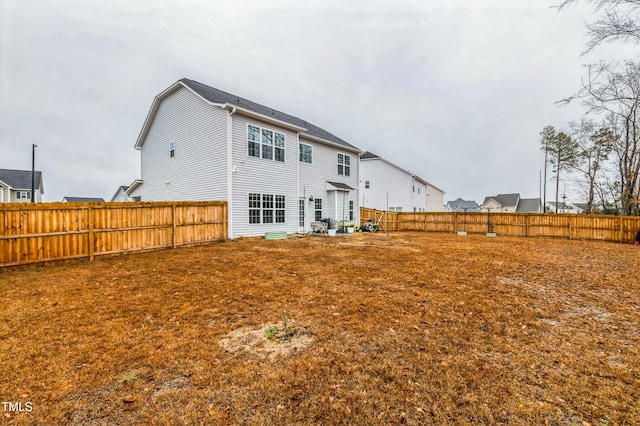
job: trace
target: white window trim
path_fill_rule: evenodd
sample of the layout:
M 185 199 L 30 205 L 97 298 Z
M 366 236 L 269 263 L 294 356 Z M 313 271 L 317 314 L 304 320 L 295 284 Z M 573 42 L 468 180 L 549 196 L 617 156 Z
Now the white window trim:
M 285 132 L 274 130 L 273 128 L 265 127 L 255 124 L 247 123 L 246 127 L 245 138 L 246 145 L 245 145 L 247 157 L 282 163 L 286 163 L 287 141 L 287 136 Z M 263 158 L 263 146 L 262 133 L 264 129 L 273 133 L 272 146 L 271 144 L 272 152 L 271 159 Z M 257 143 L 258 147 L 258 155 L 256 156 L 249 155 L 249 141 L 248 137 L 249 133 L 249 126 L 258 128 L 259 141 L 251 141 Z M 276 134 L 281 134 L 284 139 L 284 147 L 276 147 Z M 283 161 L 276 160 L 276 149 L 283 149 Z
M 342 152 L 338 152 L 337 155 L 338 175 L 343 176 L 351 176 L 351 156 L 350 154 L 346 154 Z M 339 156 L 341 155 L 343 156 L 343 160 L 342 165 L 339 161 Z M 345 174 L 346 167 L 350 168 L 349 169 L 349 174 Z M 340 173 L 339 168 L 339 166 L 342 166 L 342 173 Z M 347 166 L 346 162 L 347 164 L 346 158 L 349 158 L 349 163 Z
M 309 147 L 311 151 L 310 156 L 310 161 L 306 161 L 302 160 L 299 158 L 300 163 L 301 162 L 309 164 L 313 164 L 313 145 L 308 144 L 300 142 L 299 144 L 299 157 L 302 153 L 300 150 L 303 148 L 300 148 L 304 145 Z
M 286 201 L 286 195 L 282 194 L 271 194 L 255 192 L 249 192 L 247 195 L 247 223 L 250 225 L 285 225 L 287 220 Z M 259 195 L 259 207 L 255 208 L 250 205 L 250 195 Z M 259 210 L 259 222 L 251 222 L 251 210 Z M 272 222 L 264 222 L 264 213 L 265 209 L 271 211 Z M 270 201 L 273 206 L 268 209 L 264 207 L 265 196 L 270 196 L 272 197 Z M 278 204 L 277 197 L 283 197 L 284 208 L 278 208 L 277 205 Z M 277 222 L 278 214 L 278 210 L 284 213 L 282 222 Z

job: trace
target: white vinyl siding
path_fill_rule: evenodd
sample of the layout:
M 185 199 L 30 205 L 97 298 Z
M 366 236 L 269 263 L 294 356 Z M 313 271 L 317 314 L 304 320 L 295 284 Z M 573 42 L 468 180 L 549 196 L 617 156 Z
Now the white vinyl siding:
M 218 107 L 209 105 L 185 88 L 181 88 L 161 101 L 141 150 L 141 179 L 145 182 L 135 190 L 132 196 L 140 196 L 143 201 L 226 200 L 227 194 L 226 116 L 227 112 Z M 170 142 L 174 142 L 173 148 L 178 149 L 171 158 Z
M 270 231 L 284 231 L 294 234 L 298 229 L 298 212 L 299 206 L 297 190 L 298 148 L 297 133 L 268 123 L 264 123 L 237 113 L 232 116 L 232 167 L 237 171 L 232 174 L 233 196 L 233 236 L 258 236 Z M 249 194 L 260 194 L 260 223 L 252 222 L 250 214 L 256 215 L 255 208 L 250 208 Z M 260 140 L 259 155 L 251 155 L 249 148 L 250 132 L 252 128 L 257 129 Z M 266 144 L 271 150 L 270 158 L 264 159 L 263 129 L 271 133 L 271 142 Z M 270 194 L 266 201 L 261 197 Z M 268 206 L 265 214 L 265 201 Z
M 302 134 L 300 143 L 312 146 L 313 158 L 313 163 L 299 162 L 300 180 L 299 197 L 305 197 L 307 201 L 307 208 L 309 212 L 305 226 L 308 230 L 310 222 L 315 220 L 314 202 L 309 201 L 310 197 L 322 199 L 322 217 L 332 218 L 338 221 L 345 219 L 349 220 L 349 201 L 353 201 L 355 216 L 353 220 L 357 221 L 359 205 L 357 188 L 358 184 L 358 158 L 357 154 L 344 151 L 339 148 L 306 139 Z M 338 175 L 337 162 L 338 153 L 350 155 L 350 176 Z M 352 191 L 328 191 L 326 181 L 343 183 L 355 189 Z
M 424 211 L 426 204 L 426 186 L 412 175 L 380 159 L 360 160 L 360 179 L 366 183 L 362 186 L 360 197 L 364 207 L 373 208 L 383 210 L 410 212 L 417 211 Z

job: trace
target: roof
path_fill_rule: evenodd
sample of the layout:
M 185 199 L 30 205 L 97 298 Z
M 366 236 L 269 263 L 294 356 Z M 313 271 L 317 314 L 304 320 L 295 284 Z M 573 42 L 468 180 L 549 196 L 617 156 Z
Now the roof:
M 520 198 L 520 193 L 513 193 L 511 194 L 499 194 L 496 196 L 490 196 L 485 198 L 483 205 L 492 200 L 493 200 L 497 203 L 502 206 L 516 206 Z
M 473 201 L 467 201 L 459 198 L 455 200 L 447 202 L 450 210 L 455 212 L 470 211 L 479 211 L 480 207 L 478 206 L 477 202 Z
M 327 190 L 354 190 L 354 188 L 350 187 L 350 186 L 343 183 L 327 181 L 327 184 L 334 188 L 327 188 Z
M 63 196 L 63 201 L 70 202 L 104 202 L 104 198 L 90 197 L 73 197 L 65 196 L 64 198 Z
M 22 170 L 0 169 L 0 182 L 3 182 L 7 185 L 16 190 L 30 190 L 32 183 L 32 172 L 29 170 Z M 42 180 L 42 173 L 39 171 L 35 171 L 35 183 L 36 189 L 40 189 L 40 184 Z
M 530 199 L 520 199 L 516 211 L 519 213 L 540 213 L 542 209 L 542 203 L 540 198 L 534 198 Z
M 376 159 L 384 162 L 409 175 L 417 181 L 425 185 L 430 186 L 443 193 L 444 191 L 415 174 L 403 168 L 380 156 L 367 151 L 360 156 L 360 160 L 372 160 Z
M 203 84 L 193 80 L 185 78 L 178 81 L 206 100 L 212 103 L 232 105 L 286 123 L 306 129 L 301 133 L 343 146 L 352 150 L 359 151 L 359 149 L 340 138 L 321 128 L 300 118 L 290 115 L 243 98 Z
M 366 151 L 366 152 L 362 154 L 360 158 L 363 159 L 369 159 L 376 158 L 380 158 L 380 157 L 368 151 Z

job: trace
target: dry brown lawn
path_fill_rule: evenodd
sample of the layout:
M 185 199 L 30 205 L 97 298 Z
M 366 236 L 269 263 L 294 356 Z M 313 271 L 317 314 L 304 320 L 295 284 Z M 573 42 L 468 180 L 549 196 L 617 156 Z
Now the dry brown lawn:
M 14 404 L 0 406 L 1 423 L 61 425 L 271 424 L 376 425 L 391 424 L 640 425 L 640 248 L 631 245 L 596 242 L 415 233 L 380 234 L 333 238 L 309 237 L 275 241 L 249 239 L 80 262 L 0 271 L 0 400 Z M 14 412 L 19 401 L 23 409 L 30 403 L 32 411 Z M 289 336 L 282 331 L 285 309 Z

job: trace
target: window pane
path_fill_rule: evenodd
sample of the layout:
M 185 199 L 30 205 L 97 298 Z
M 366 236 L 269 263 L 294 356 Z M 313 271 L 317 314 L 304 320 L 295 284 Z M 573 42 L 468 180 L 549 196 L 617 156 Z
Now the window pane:
M 346 176 L 350 176 L 350 166 L 344 166 L 344 175 Z
M 263 204 L 263 209 L 273 209 L 273 195 L 269 194 L 263 194 L 262 198 Z
M 263 210 L 263 223 L 273 223 L 273 210 Z
M 284 148 L 280 148 L 276 147 L 275 150 L 275 160 L 277 161 L 284 162 L 285 160 L 285 153 Z
M 276 223 L 285 223 L 285 210 L 276 210 Z
M 338 156 L 338 164 L 344 164 L 344 155 L 339 153 Z
M 254 223 L 260 223 L 260 210 L 255 209 L 251 209 L 250 211 L 249 209 L 249 223 L 253 224 Z
M 269 130 L 263 129 L 262 132 L 262 143 L 264 144 L 273 145 L 273 132 Z
M 275 146 L 284 148 L 285 146 L 285 135 L 280 133 L 275 132 Z
M 253 141 L 259 141 L 259 136 L 260 132 L 258 127 L 253 126 L 249 125 L 248 128 L 248 140 Z
M 350 156 L 346 155 L 344 157 L 344 164 L 346 165 L 350 165 Z
M 248 146 L 248 155 L 250 156 L 259 157 L 260 155 L 260 151 L 259 144 L 260 143 L 256 142 L 249 141 Z
M 262 150 L 262 158 L 267 159 L 273 159 L 273 147 L 268 145 L 263 145 Z
M 275 207 L 278 209 L 284 209 L 285 207 L 285 196 L 283 195 L 276 195 L 275 198 Z

